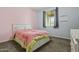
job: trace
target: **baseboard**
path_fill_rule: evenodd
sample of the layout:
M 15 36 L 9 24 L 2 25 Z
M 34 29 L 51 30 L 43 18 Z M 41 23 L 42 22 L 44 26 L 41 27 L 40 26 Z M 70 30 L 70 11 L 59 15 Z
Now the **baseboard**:
M 61 39 L 71 40 L 69 39 L 71 38 L 65 38 L 54 36 L 48 36 L 51 37 Z
M 10 38 L 6 40 L 0 41 L 0 43 L 9 42 L 7 41 L 13 40 L 13 37 L 10 37 Z
M 8 41 L 10 40 L 2 40 L 4 41 L 0 41 L 0 43 L 3 43 Z

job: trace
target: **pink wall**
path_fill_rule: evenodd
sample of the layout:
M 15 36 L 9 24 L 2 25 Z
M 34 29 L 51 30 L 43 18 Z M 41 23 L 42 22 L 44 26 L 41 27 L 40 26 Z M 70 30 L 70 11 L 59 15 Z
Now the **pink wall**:
M 8 7 L 10 8 L 7 7 L 5 8 L 0 8 L 0 42 L 8 41 L 12 33 L 12 26 L 11 28 L 12 24 L 32 24 L 34 27 L 35 23 L 36 15 L 35 17 L 36 13 L 36 12 L 30 8 L 14 8 Z

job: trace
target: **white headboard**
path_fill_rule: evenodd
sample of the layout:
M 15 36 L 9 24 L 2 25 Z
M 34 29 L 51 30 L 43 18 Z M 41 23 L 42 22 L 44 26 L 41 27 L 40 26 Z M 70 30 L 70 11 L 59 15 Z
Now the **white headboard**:
M 32 29 L 32 25 L 28 24 L 12 24 L 12 32 L 13 32 L 20 29 Z

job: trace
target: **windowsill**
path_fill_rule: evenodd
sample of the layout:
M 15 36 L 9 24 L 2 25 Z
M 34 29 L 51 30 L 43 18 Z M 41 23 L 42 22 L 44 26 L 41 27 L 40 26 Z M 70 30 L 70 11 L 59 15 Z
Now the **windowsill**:
M 52 26 L 53 27 L 48 26 L 50 27 L 43 27 L 46 28 L 55 28 Z

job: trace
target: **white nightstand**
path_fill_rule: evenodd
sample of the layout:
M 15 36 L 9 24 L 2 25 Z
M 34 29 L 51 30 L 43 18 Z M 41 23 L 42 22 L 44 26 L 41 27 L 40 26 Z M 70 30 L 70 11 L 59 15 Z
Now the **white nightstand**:
M 70 32 L 71 36 L 71 52 L 78 52 L 79 50 L 78 46 L 79 48 L 79 29 L 71 29 L 71 34 Z

